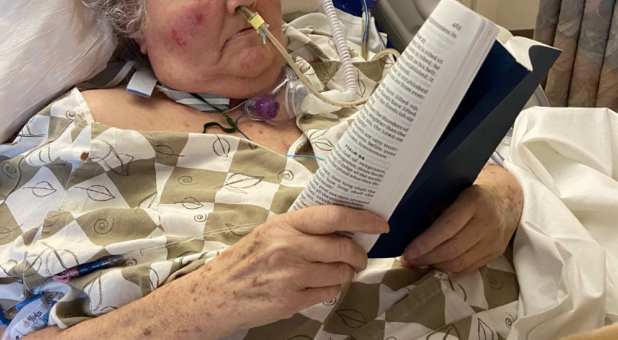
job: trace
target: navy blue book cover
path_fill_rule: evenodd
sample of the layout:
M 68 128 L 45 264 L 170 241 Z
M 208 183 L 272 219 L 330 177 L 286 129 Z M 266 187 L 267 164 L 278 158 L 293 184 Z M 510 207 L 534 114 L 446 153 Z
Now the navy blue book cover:
M 514 58 L 500 43 L 496 42 L 490 52 L 445 131 L 389 220 L 391 232 L 380 237 L 375 245 L 369 253 L 369 258 L 380 258 L 400 256 L 411 241 L 429 227 L 441 212 L 454 201 L 461 191 L 472 185 L 476 178 L 519 114 L 560 54 L 558 50 L 544 46 L 534 46 L 528 51 L 533 67 L 532 73 L 516 62 Z

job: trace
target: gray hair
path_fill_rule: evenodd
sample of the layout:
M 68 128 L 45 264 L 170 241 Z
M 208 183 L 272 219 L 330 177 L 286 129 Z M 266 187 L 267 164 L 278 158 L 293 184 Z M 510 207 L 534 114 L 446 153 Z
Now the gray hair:
M 99 17 L 108 22 L 115 32 L 118 42 L 117 57 L 128 60 L 134 59 L 143 64 L 148 64 L 148 58 L 140 52 L 140 48 L 134 39 L 141 36 L 147 19 L 147 8 L 148 0 L 82 0 L 85 6 L 89 7 L 97 11 Z

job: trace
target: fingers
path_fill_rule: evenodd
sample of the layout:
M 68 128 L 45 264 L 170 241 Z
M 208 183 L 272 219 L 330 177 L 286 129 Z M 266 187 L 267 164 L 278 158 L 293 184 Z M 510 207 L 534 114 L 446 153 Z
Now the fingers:
M 411 265 L 415 265 L 419 266 L 424 265 L 431 265 L 456 259 L 465 254 L 474 247 L 486 236 L 482 229 L 485 226 L 481 226 L 477 220 L 473 218 L 454 236 L 443 243 L 437 246 L 427 253 L 417 258 L 412 258 L 406 253 L 404 256 L 406 261 Z
M 314 235 L 310 240 L 307 236 L 307 251 L 304 252 L 304 259 L 309 262 L 334 263 L 339 262 L 344 263 L 352 268 L 356 272 L 360 272 L 366 268 L 368 259 L 366 251 L 360 246 L 352 240 L 344 236 L 334 235 L 330 235 L 317 238 Z
M 492 261 L 499 257 L 493 254 L 490 254 L 479 260 L 460 272 L 462 274 L 469 274 L 476 271 L 490 263 Z
M 327 264 L 323 263 L 313 263 L 306 268 L 303 273 L 303 282 L 300 283 L 302 288 L 319 288 L 340 285 L 349 282 L 354 278 L 355 272 L 353 268 L 344 263 L 331 263 Z
M 287 219 L 294 228 L 304 233 L 314 235 L 325 235 L 337 232 L 355 231 L 370 234 L 379 234 L 388 232 L 389 229 L 388 224 L 384 219 L 370 212 L 343 207 L 330 205 L 331 206 L 318 206 L 304 209 L 286 214 L 281 216 Z
M 433 267 L 434 267 L 448 273 L 454 273 L 465 274 L 473 272 L 490 262 L 499 256 L 492 253 L 483 252 L 481 247 L 476 247 L 458 258 L 440 263 L 434 264 Z
M 419 258 L 428 253 L 455 235 L 472 219 L 476 212 L 476 205 L 470 200 L 465 198 L 463 194 L 434 222 L 432 226 L 419 236 L 413 240 L 404 252 L 404 259 L 408 261 Z

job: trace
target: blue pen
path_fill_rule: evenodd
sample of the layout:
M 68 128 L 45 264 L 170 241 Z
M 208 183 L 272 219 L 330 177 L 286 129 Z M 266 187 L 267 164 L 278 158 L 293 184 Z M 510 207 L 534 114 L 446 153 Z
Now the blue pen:
M 57 282 L 67 282 L 74 278 L 84 276 L 92 273 L 99 270 L 104 269 L 111 268 L 118 265 L 122 262 L 126 260 L 125 256 L 121 255 L 114 256 L 105 257 L 96 261 L 76 266 L 65 271 L 59 274 L 53 276 L 53 280 Z
M 193 235 L 183 240 L 161 245 L 154 246 L 149 248 L 135 250 L 121 255 L 115 255 L 104 257 L 95 261 L 82 264 L 68 269 L 52 277 L 53 281 L 58 282 L 69 282 L 71 279 L 86 276 L 99 270 L 106 269 L 122 265 L 126 261 L 132 257 L 142 255 L 146 252 L 159 249 L 168 249 L 196 239 L 203 239 L 207 236 L 230 232 L 233 230 L 252 229 L 261 224 L 262 223 L 257 223 L 240 226 L 229 227 L 213 230 L 209 232 Z M 308 157 L 315 157 L 313 156 L 305 156 Z

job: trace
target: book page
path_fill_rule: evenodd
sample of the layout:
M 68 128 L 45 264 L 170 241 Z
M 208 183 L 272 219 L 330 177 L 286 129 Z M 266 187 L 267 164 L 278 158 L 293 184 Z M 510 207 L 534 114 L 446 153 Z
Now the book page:
M 453 0 L 442 0 L 435 10 L 356 118 L 354 122 L 291 208 L 295 210 L 315 205 L 334 204 L 372 211 L 388 219 L 432 150 L 455 111 L 497 36 L 497 28 L 485 19 Z M 349 235 L 369 252 L 378 236 L 357 233 Z

